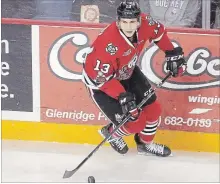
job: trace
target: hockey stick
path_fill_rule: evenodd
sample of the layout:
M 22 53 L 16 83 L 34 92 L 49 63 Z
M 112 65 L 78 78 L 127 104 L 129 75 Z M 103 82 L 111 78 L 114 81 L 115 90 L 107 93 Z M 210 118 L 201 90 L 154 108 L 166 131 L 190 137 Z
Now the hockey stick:
M 128 116 L 123 115 L 122 119 L 123 119 L 119 125 L 114 129 L 113 130 L 110 135 L 106 137 L 92 152 L 78 165 L 75 169 L 70 171 L 66 170 L 63 176 L 63 178 L 70 178 L 84 163 L 99 149 L 113 134 L 122 126 L 130 119 L 131 115 L 132 114 L 126 115 Z M 150 89 L 146 95 L 146 96 L 137 106 L 138 109 L 142 109 L 141 108 L 155 92 L 157 88 L 160 88 L 165 81 L 173 74 L 169 73 L 161 82 L 157 84 L 157 85 L 154 89 Z

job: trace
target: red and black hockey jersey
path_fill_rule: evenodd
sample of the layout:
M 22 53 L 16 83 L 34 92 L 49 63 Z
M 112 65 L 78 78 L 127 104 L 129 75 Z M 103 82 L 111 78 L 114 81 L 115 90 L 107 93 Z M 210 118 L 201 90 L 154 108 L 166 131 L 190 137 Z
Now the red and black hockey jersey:
M 136 32 L 137 36 L 137 42 L 134 46 L 125 35 L 121 32 L 117 26 L 116 21 L 111 24 L 102 32 L 100 34 L 91 46 L 91 52 L 87 54 L 86 60 L 84 64 L 83 77 L 83 81 L 89 88 L 93 89 L 97 89 L 102 91 L 113 98 L 117 99 L 120 93 L 125 92 L 124 88 L 119 81 L 129 79 L 132 74 L 141 52 L 147 40 L 156 42 L 160 49 L 164 51 L 173 49 L 173 45 L 169 40 L 167 36 L 166 31 L 164 26 L 158 22 L 153 20 L 150 16 L 145 14 L 141 14 L 141 25 Z

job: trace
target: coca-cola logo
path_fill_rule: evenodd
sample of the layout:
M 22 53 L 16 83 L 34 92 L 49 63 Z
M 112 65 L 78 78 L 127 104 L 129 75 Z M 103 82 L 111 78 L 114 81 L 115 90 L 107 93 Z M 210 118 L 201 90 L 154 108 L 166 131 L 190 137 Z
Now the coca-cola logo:
M 67 68 L 63 65 L 63 62 L 60 56 L 62 49 L 68 42 L 72 42 L 73 46 L 77 47 L 77 50 L 75 54 L 75 58 L 72 60 L 81 65 L 84 62 L 86 54 L 87 53 L 91 52 L 92 49 L 89 46 L 89 39 L 87 35 L 81 32 L 72 32 L 74 33 L 70 33 L 63 35 L 56 40 L 55 41 L 52 45 L 49 51 L 48 56 L 48 63 L 49 67 L 54 74 L 59 78 L 60 78 L 64 80 L 81 80 L 82 78 L 81 71 L 73 71 Z M 71 49 L 70 52 L 72 52 Z
M 163 87 L 166 88 L 176 90 L 186 90 L 220 86 L 220 57 L 213 57 L 210 51 L 206 48 L 195 48 L 186 58 L 188 67 L 186 72 L 183 77 L 190 77 L 190 80 L 184 81 L 184 80 L 176 82 L 176 77 L 173 81 L 172 79 L 163 84 Z M 92 52 L 92 48 L 90 48 L 89 39 L 85 33 L 81 32 L 73 32 L 61 36 L 53 43 L 49 51 L 48 56 L 48 63 L 49 67 L 54 74 L 55 75 L 63 80 L 70 80 L 77 81 L 82 79 L 81 70 L 79 71 L 71 70 L 63 65 L 63 62 L 60 56 L 60 53 L 67 43 L 71 42 L 77 49 L 75 53 L 75 58 L 73 58 L 73 62 L 80 64 L 84 64 L 85 58 L 88 53 Z M 166 64 L 161 62 L 162 72 L 157 71 L 159 67 L 154 67 L 153 64 L 155 62 L 155 58 L 159 50 L 158 46 L 152 45 L 143 52 L 140 62 L 140 64 L 142 71 L 152 83 L 158 83 L 162 78 L 162 73 L 165 73 L 166 73 Z M 178 46 L 177 42 L 173 42 L 174 47 Z M 74 52 L 70 50 L 69 52 L 74 56 Z M 196 80 L 192 80 L 195 78 Z
M 169 81 L 163 84 L 163 88 L 166 88 L 176 90 L 184 90 L 197 89 L 211 87 L 219 86 L 220 84 L 220 58 L 214 57 L 212 57 L 211 52 L 206 48 L 197 48 L 194 50 L 187 56 L 185 58 L 187 62 L 187 69 L 184 75 L 185 76 L 191 77 L 190 83 L 189 80 L 180 82 L 175 82 L 175 78 L 173 81 Z M 142 71 L 152 83 L 158 83 L 162 78 L 161 76 L 160 78 L 160 73 L 156 71 L 152 65 L 152 62 L 154 62 L 156 56 L 159 49 L 156 45 L 151 45 L 143 54 L 141 61 L 141 67 Z M 163 66 L 163 72 L 167 74 L 166 68 L 166 64 L 164 61 Z M 179 46 L 176 42 L 172 42 L 175 47 Z M 193 82 L 193 78 L 197 78 L 196 82 Z

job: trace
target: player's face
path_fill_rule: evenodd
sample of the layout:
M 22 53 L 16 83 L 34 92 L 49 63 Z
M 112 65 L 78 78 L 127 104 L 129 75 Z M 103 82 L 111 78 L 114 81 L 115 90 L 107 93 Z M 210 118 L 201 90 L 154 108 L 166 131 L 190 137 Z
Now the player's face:
M 127 37 L 129 37 L 133 36 L 133 35 L 139 26 L 139 23 L 137 18 L 132 19 L 128 19 L 122 18 L 119 21 L 119 27 Z

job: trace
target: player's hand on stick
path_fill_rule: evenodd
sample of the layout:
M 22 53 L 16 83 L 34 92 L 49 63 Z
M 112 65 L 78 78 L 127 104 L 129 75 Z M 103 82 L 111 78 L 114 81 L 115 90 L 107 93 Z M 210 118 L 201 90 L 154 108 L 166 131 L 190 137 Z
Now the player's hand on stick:
M 118 99 L 120 104 L 122 108 L 122 112 L 125 114 L 131 113 L 129 114 L 131 114 L 131 120 L 133 121 L 137 120 L 137 119 L 139 116 L 139 109 L 138 111 L 137 107 L 134 94 L 133 94 L 129 92 L 125 92 L 120 94 Z
M 182 76 L 185 71 L 186 71 L 187 65 L 187 64 L 184 58 L 184 54 L 182 49 L 181 47 L 178 47 L 174 48 L 174 49 L 170 51 L 166 51 L 165 54 L 166 54 L 165 56 L 167 64 L 167 65 L 166 69 L 171 72 L 173 77 L 175 77 Z

